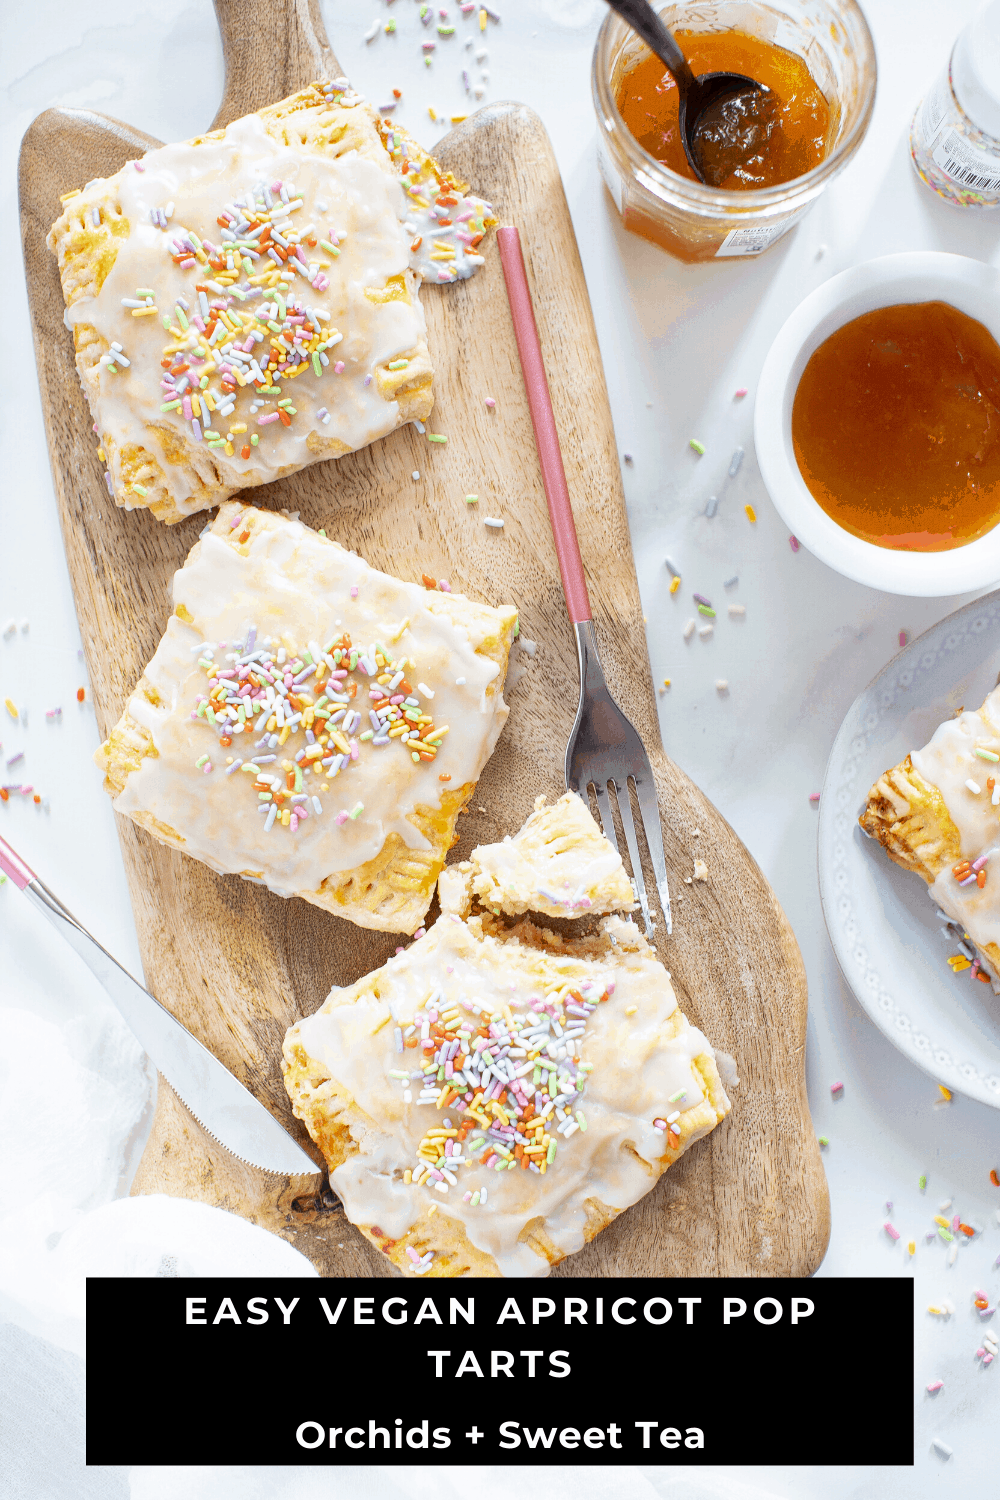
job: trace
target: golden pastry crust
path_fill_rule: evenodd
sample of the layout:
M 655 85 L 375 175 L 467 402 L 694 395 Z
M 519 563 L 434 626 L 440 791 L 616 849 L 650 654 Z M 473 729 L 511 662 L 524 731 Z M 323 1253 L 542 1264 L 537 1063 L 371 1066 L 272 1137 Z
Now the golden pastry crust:
M 422 835 L 423 847 L 409 845 L 399 833 L 391 830 L 373 854 L 349 869 L 326 874 L 312 886 L 297 887 L 294 894 L 362 926 L 389 932 L 414 932 L 424 918 L 447 853 L 454 841 L 457 816 L 475 789 L 476 779 L 465 779 L 455 786 L 442 786 L 432 765 L 413 773 L 426 776 L 426 800 L 415 800 L 406 821 Z M 419 605 L 465 632 L 478 657 L 498 668 L 482 690 L 487 708 L 483 733 L 493 720 L 502 723 L 506 710 L 500 695 L 517 618 L 514 608 L 495 609 L 455 595 L 419 589 Z M 157 687 L 147 668 L 122 716 L 94 757 L 105 774 L 104 788 L 117 799 L 128 789 L 131 777 L 160 758 L 153 731 L 136 717 L 148 709 L 152 720 L 169 709 L 165 693 L 177 691 L 174 677 L 167 675 L 168 688 Z M 282 516 L 226 502 L 208 532 L 230 552 L 252 564 L 256 548 L 282 542 L 291 524 Z M 140 802 L 123 810 L 160 841 L 204 859 L 207 854 L 184 833 L 191 810 L 185 795 L 173 816 L 158 815 Z M 203 633 L 203 622 L 184 604 L 184 569 L 175 578 L 176 621 Z M 294 524 L 320 558 L 327 549 L 341 554 L 338 544 Z M 272 873 L 268 866 L 250 860 L 237 873 L 269 884 Z M 202 558 L 203 540 L 198 539 L 184 567 L 194 569 Z M 486 755 L 472 754 L 477 776 Z M 262 618 L 267 618 L 267 599 L 258 601 Z M 186 702 L 176 715 L 183 720 Z
M 396 1016 L 408 979 L 395 960 L 344 990 L 334 990 L 316 1016 L 289 1029 L 283 1049 L 283 1074 L 293 1109 L 323 1153 L 331 1172 L 372 1161 L 371 1170 L 380 1181 L 386 1172 L 401 1183 L 403 1154 L 397 1136 L 401 1125 L 368 1113 L 338 1074 L 338 1062 L 316 1028 L 327 1018 L 347 1017 L 357 1032 L 336 1033 L 351 1040 L 353 1066 L 359 1065 L 354 1047 L 373 1047 L 392 1019 L 380 1019 L 384 1005 Z M 639 965 L 656 965 L 670 999 L 669 978 L 635 925 L 611 916 L 597 933 L 567 939 L 523 919 L 511 930 L 475 917 L 467 923 L 447 914 L 407 952 L 450 994 L 445 975 L 471 955 L 482 976 L 490 972 L 506 980 L 529 974 L 533 984 L 580 982 L 585 965 L 618 971 L 620 986 L 626 986 Z M 497 1277 L 505 1274 L 494 1255 L 472 1242 L 453 1199 L 465 1184 L 461 1178 L 449 1197 L 428 1205 L 426 1192 L 413 1186 L 403 1228 L 391 1233 L 377 1217 L 347 1210 L 359 1229 L 402 1271 L 444 1278 L 468 1275 Z M 698 1080 L 701 1097 L 688 1108 L 682 1105 L 662 1143 L 643 1156 L 628 1139 L 620 1147 L 644 1183 L 628 1195 L 629 1203 L 642 1196 L 683 1152 L 724 1118 L 730 1106 L 710 1048 L 676 1007 L 660 1018 L 660 1043 L 666 1055 L 671 1045 L 699 1037 L 689 1048 L 692 1073 Z M 541 1205 L 537 1214 L 525 1209 L 516 1242 L 528 1249 L 542 1273 L 566 1257 L 556 1241 L 560 1209 L 551 1225 Z M 623 1211 L 601 1200 L 600 1186 L 608 1157 L 595 1157 L 594 1192 L 579 1195 L 575 1211 L 585 1244 Z M 486 1173 L 498 1184 L 490 1187 L 491 1201 L 502 1203 L 507 1174 Z M 457 1105 L 447 1103 L 432 1125 L 455 1112 Z M 332 1186 L 344 1192 L 343 1180 L 334 1176 Z M 347 1007 L 359 1007 L 356 1017 Z
M 993 813 L 989 773 L 993 768 L 988 758 L 1000 751 L 1000 739 L 995 718 L 998 706 L 995 691 L 975 713 L 959 710 L 954 720 L 944 722 L 930 743 L 885 772 L 872 787 L 858 823 L 868 835 L 878 840 L 892 861 L 922 878 L 943 913 L 960 927 L 977 952 L 981 966 L 991 977 L 995 990 L 1000 986 L 1000 943 L 990 935 L 996 930 L 997 885 L 1000 881 L 1000 869 L 988 868 L 986 889 L 969 894 L 959 883 L 962 863 L 988 856 L 1000 838 L 1000 819 Z M 925 769 L 942 781 L 940 787 L 927 777 Z M 975 754 L 977 746 L 986 753 L 986 762 Z
M 100 437 L 100 449 L 116 504 L 125 508 L 145 507 L 168 525 L 216 504 L 235 491 L 274 481 L 313 462 L 337 457 L 411 421 L 426 419 L 433 406 L 433 367 L 422 330 L 412 346 L 376 363 L 371 375 L 383 405 L 368 424 L 369 435 L 351 443 L 317 425 L 286 463 L 279 455 L 266 464 L 242 459 L 233 442 L 207 444 L 168 414 L 137 416 L 125 427 L 102 389 L 102 367 L 115 358 L 110 341 L 123 333 L 99 332 L 92 322 L 72 320 L 77 369 Z M 64 210 L 51 229 L 47 242 L 57 259 L 67 309 L 86 299 L 96 299 L 129 244 L 134 227 L 126 210 L 135 168 L 131 163 L 111 178 L 91 180 L 82 190 L 64 195 Z M 388 179 L 396 176 L 380 131 L 380 118 L 371 106 L 348 90 L 337 95 L 347 103 L 330 102 L 328 85 L 316 83 L 255 114 L 269 139 L 303 158 L 333 162 L 350 156 L 375 165 Z M 398 302 L 418 309 L 419 276 L 409 267 L 364 289 L 372 308 Z M 194 151 L 216 149 L 227 134 L 217 130 L 184 143 Z M 338 293 L 341 305 L 332 310 L 350 347 L 352 325 L 345 295 Z M 298 397 L 314 373 L 307 364 L 301 385 L 292 386 L 293 375 L 284 375 L 284 395 Z M 332 381 L 325 380 L 322 399 L 334 406 L 339 393 Z M 325 293 L 309 289 L 306 302 L 321 302 Z M 305 285 L 288 272 L 293 291 L 303 292 Z M 126 336 L 136 328 L 122 317 Z M 184 203 L 178 205 L 177 220 L 182 218 Z M 244 410 L 232 418 L 247 421 Z
M 913 767 L 911 755 L 907 755 L 903 761 L 883 774 L 869 792 L 865 809 L 859 820 L 860 826 L 871 836 L 877 839 L 895 863 L 920 875 L 929 885 L 940 871 L 957 860 L 960 853 L 960 836 L 948 812 L 940 790 L 926 781 Z

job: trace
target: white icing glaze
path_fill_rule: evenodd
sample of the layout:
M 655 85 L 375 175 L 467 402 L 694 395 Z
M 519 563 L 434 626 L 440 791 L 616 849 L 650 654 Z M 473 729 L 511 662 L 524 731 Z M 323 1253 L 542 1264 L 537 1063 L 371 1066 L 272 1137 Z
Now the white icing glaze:
M 985 888 L 958 885 L 950 864 L 938 874 L 930 889 L 931 896 L 944 912 L 961 924 L 979 946 L 1000 941 L 1000 858 L 997 852 L 1000 827 L 1000 807 L 994 806 L 985 782 L 992 776 L 1000 784 L 1000 763 L 986 761 L 974 753 L 977 747 L 1000 755 L 1000 686 L 989 695 L 980 710 L 968 710 L 940 725 L 925 748 L 911 753 L 912 764 L 922 777 L 940 790 L 946 809 L 960 836 L 962 857 L 974 861 L 984 854 L 990 854 Z M 977 795 L 965 784 L 970 779 L 981 788 Z
M 960 925 L 982 949 L 992 942 L 1000 948 L 1000 901 L 996 898 L 1000 879 L 1000 840 L 980 852 L 990 855 L 987 883 L 981 890 L 976 883 L 963 886 L 955 879 L 950 865 L 940 872 L 928 889 L 930 896 L 945 914 Z
M 523 857 L 515 843 L 508 837 L 499 843 L 481 846 L 473 851 L 472 860 L 479 870 L 491 878 L 502 891 L 511 890 L 517 900 L 532 891 L 541 902 L 532 899 L 532 910 L 583 912 L 591 907 L 593 894 L 601 885 L 622 870 L 621 858 L 608 841 L 601 839 L 604 849 L 582 852 L 579 842 L 561 851 L 545 850 L 544 875 Z
M 959 716 L 940 725 L 926 746 L 911 753 L 912 764 L 925 780 L 939 789 L 949 814 L 960 835 L 962 856 L 975 858 L 995 841 L 1000 825 L 1000 808 L 992 806 L 985 782 L 991 775 L 1000 781 L 1000 764 L 985 761 L 974 754 L 976 746 L 1000 755 L 1000 688 L 996 688 L 987 698 L 980 710 L 964 710 Z M 969 778 L 981 787 L 979 795 L 970 791 L 965 784 Z
M 545 1232 L 566 1255 L 583 1247 L 589 1197 L 621 1211 L 649 1191 L 666 1142 L 652 1121 L 699 1104 L 705 1096 L 693 1060 L 712 1052 L 707 1040 L 680 1013 L 666 972 L 653 955 L 623 954 L 618 963 L 601 963 L 485 937 L 450 914 L 379 972 L 377 991 L 343 1003 L 335 989 L 320 1012 L 300 1023 L 297 1034 L 307 1054 L 323 1063 L 374 1122 L 372 1128 L 355 1131 L 361 1151 L 336 1168 L 330 1178 L 352 1221 L 377 1228 L 393 1239 L 402 1236 L 433 1201 L 439 1212 L 460 1219 L 472 1244 L 493 1256 L 505 1276 L 545 1276 L 549 1265 L 517 1238 L 528 1222 L 543 1215 Z M 459 1183 L 443 1195 L 429 1185 L 407 1185 L 402 1177 L 427 1129 L 458 1117 L 459 1108 L 406 1102 L 390 1070 L 417 1067 L 418 1050 L 396 1051 L 394 1027 L 406 1027 L 436 989 L 443 998 L 442 1011 L 466 998 L 494 1009 L 506 1004 L 516 1016 L 560 983 L 588 983 L 596 995 L 614 983 L 613 994 L 591 1014 L 578 1056 L 594 1065 L 581 1100 L 588 1128 L 558 1141 L 557 1157 L 544 1176 L 522 1169 L 494 1171 L 479 1162 L 482 1151 L 455 1172 Z M 488 1205 L 473 1208 L 462 1195 L 488 1188 Z M 611 918 L 618 934 L 634 933 L 633 926 Z M 683 1102 L 670 1104 L 670 1096 L 684 1090 Z
M 508 711 L 498 687 L 490 698 L 486 690 L 499 674 L 496 663 L 477 653 L 466 622 L 429 611 L 424 587 L 392 578 L 297 522 L 271 519 L 252 537 L 246 558 L 210 531 L 173 580 L 173 600 L 191 613 L 193 626 L 174 616 L 145 674 L 161 699 L 155 706 L 138 690 L 129 701 L 128 712 L 151 733 L 155 749 L 128 778 L 114 805 L 123 813 L 147 812 L 182 835 L 187 851 L 221 873 L 256 872 L 279 895 L 315 891 L 327 875 L 354 868 L 377 854 L 393 831 L 411 848 L 427 848 L 426 840 L 407 817 L 418 804 L 440 807 L 440 771 L 451 773 L 450 789 L 476 780 L 496 741 Z M 397 741 L 378 749 L 361 743 L 359 761 L 335 775 L 308 773 L 302 789 L 319 796 L 322 808 L 293 833 L 279 824 L 266 833 L 251 774 L 225 775 L 225 756 L 210 725 L 192 718 L 192 710 L 206 691 L 206 675 L 198 666 L 200 642 L 215 644 L 217 662 L 228 666 L 216 642 L 242 643 L 252 623 L 260 643 L 268 636 L 294 650 L 348 632 L 357 646 L 382 640 L 398 655 L 417 660 L 412 675 L 432 688 L 435 724 L 451 726 L 435 762 L 415 765 Z M 253 729 L 233 734 L 229 754 L 251 764 L 261 735 L 258 720 Z M 365 728 L 374 701 L 361 689 L 355 701 Z M 338 826 L 335 815 L 362 802 L 363 814 Z M 208 753 L 215 768 L 207 775 L 194 763 Z M 276 769 L 287 751 L 265 747 L 258 754 L 277 753 Z
M 268 134 L 260 118 L 252 114 L 229 125 L 222 140 L 163 146 L 144 156 L 141 171 L 126 169 L 115 179 L 115 190 L 131 231 L 97 297 L 80 299 L 66 313 L 66 323 L 92 325 L 108 341 L 122 344 L 130 365 L 115 374 L 99 367 L 97 409 L 99 429 L 117 445 L 140 442 L 156 457 L 181 512 L 192 491 L 187 470 L 170 458 L 156 429 L 178 432 L 193 442 L 197 435 L 182 410 L 160 411 L 172 396 L 161 388 L 163 349 L 180 343 L 165 330 L 160 315 L 134 317 L 121 303 L 145 287 L 154 291 L 159 314 L 173 314 L 178 296 L 186 299 L 189 319 L 199 312 L 196 284 L 219 274 L 199 264 L 184 270 L 171 259 L 175 236 L 187 229 L 218 247 L 224 244 L 216 216 L 239 195 L 261 181 L 291 183 L 304 204 L 289 216 L 298 229 L 312 223 L 319 238 L 338 233 L 340 254 L 335 260 L 323 248 L 303 251 L 330 284 L 322 291 L 288 270 L 289 295 L 329 317 L 322 331 L 344 335 L 317 379 L 310 365 L 294 379 L 282 379 L 280 395 L 259 396 L 251 384 L 237 388 L 235 412 L 213 418 L 213 429 L 225 435 L 233 423 L 247 422 L 243 443 L 256 433 L 261 441 L 244 460 L 239 446 L 226 456 L 230 467 L 266 482 L 316 459 L 307 442 L 337 438 L 354 450 L 388 433 L 397 425 L 398 405 L 380 395 L 375 370 L 410 354 L 425 338 L 424 314 L 417 301 L 372 302 L 364 292 L 406 272 L 410 263 L 409 237 L 401 222 L 404 212 L 403 192 L 396 176 L 352 151 L 338 158 L 283 145 Z M 258 423 L 288 397 L 297 410 L 291 425 Z M 251 313 L 273 298 L 256 294 L 242 302 L 230 292 L 225 296 L 230 309 Z M 166 232 L 152 224 L 149 212 L 172 202 L 177 205 Z M 247 291 L 247 276 L 275 267 L 265 256 L 236 283 Z M 113 484 L 124 504 L 129 497 L 110 453 Z M 269 330 L 256 325 L 264 340 L 250 351 L 263 357 L 270 352 Z M 195 376 L 215 371 L 208 361 L 190 366 Z M 325 424 L 316 414 L 325 407 L 331 416 Z M 334 374 L 337 359 L 345 363 L 343 374 Z M 249 414 L 251 398 L 259 402 L 259 411 Z M 198 333 L 192 321 L 189 343 Z
M 445 283 L 470 277 L 485 261 L 476 248 L 485 231 L 484 219 L 492 215 L 492 205 L 478 197 L 454 191 L 438 195 L 454 201 L 441 207 L 431 196 L 431 184 L 425 181 L 412 188 L 404 180 L 404 189 L 407 193 L 405 228 L 413 237 L 410 242 L 411 266 L 427 281 Z

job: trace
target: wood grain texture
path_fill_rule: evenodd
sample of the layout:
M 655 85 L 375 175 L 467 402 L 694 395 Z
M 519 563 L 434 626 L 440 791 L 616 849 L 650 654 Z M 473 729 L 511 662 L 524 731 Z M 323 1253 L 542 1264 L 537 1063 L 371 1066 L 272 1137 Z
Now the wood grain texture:
M 448 135 L 437 154 L 521 232 L 603 661 L 611 689 L 645 741 L 656 776 L 675 916 L 673 937 L 659 949 L 687 1015 L 737 1061 L 741 1081 L 730 1118 L 667 1173 L 650 1194 L 553 1275 L 808 1275 L 822 1259 L 829 1232 L 828 1196 L 805 1092 L 806 980 L 797 944 L 766 880 L 728 824 L 661 748 L 614 436 L 587 289 L 555 158 L 540 119 L 521 105 L 497 105 L 482 110 Z M 461 827 L 455 859 L 518 828 L 541 790 L 553 798 L 563 791 L 563 753 L 576 708 L 577 668 L 497 253 L 489 246 L 486 266 L 470 281 L 423 291 L 438 396 L 431 426 L 450 440 L 433 447 L 407 427 L 369 448 L 254 492 L 254 503 L 291 509 L 377 566 L 405 578 L 444 577 L 476 599 L 519 606 L 523 635 L 539 643 L 534 659 L 517 650 L 507 692 L 511 716 Z M 89 112 L 51 110 L 34 121 L 23 142 L 20 175 L 21 223 L 39 377 L 59 509 L 99 725 L 104 734 L 116 720 L 167 624 L 170 580 L 204 525 L 201 515 L 167 529 L 147 512 L 120 512 L 108 498 L 67 332 L 56 263 L 44 242 L 63 193 L 158 144 L 129 127 Z M 290 1112 L 278 1065 L 286 1026 L 319 1006 L 332 984 L 346 985 L 390 957 L 398 941 L 206 868 L 117 819 L 148 987 L 319 1157 Z M 170 1193 L 225 1207 L 286 1237 L 327 1275 L 393 1274 L 386 1261 L 352 1228 L 321 1178 L 279 1179 L 245 1167 L 208 1139 L 161 1080 L 155 1123 L 132 1191 Z M 240 6 L 217 0 L 228 71 L 217 125 L 338 69 L 311 0 L 272 0 L 273 46 L 248 53 L 239 33 Z M 686 885 L 695 850 L 709 867 L 710 880 Z M 504 516 L 502 532 L 483 527 L 482 514 Z M 270 59 L 263 94 L 260 56 Z

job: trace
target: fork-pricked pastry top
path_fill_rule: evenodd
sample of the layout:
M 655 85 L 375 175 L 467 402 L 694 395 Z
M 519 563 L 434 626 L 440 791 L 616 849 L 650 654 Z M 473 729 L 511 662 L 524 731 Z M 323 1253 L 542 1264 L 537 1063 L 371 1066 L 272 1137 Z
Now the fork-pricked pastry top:
M 501 689 L 517 615 L 512 607 L 495 608 L 391 577 L 295 520 L 227 502 L 173 579 L 174 609 L 167 630 L 115 729 L 97 755 L 118 810 L 219 872 L 247 875 L 283 895 L 299 895 L 368 927 L 412 933 L 426 913 L 461 808 L 471 793 L 508 714 Z
M 323 1151 L 349 1218 L 405 1272 L 435 1276 L 538 1276 L 581 1247 L 649 1189 L 678 1156 L 722 1119 L 730 1108 L 708 1041 L 680 1012 L 667 973 L 633 923 L 611 916 L 594 936 L 564 942 L 524 922 L 509 935 L 450 913 L 387 965 L 348 988 L 334 989 L 318 1012 L 289 1029 L 284 1048 L 285 1081 L 295 1110 Z
M 269 482 L 318 460 L 348 453 L 431 411 L 432 369 L 405 219 L 404 193 L 370 106 L 352 91 L 318 85 L 193 142 L 164 146 L 70 197 L 48 240 L 58 259 L 79 372 L 96 424 L 113 498 L 124 507 L 147 506 L 168 523 L 218 502 L 237 489 Z

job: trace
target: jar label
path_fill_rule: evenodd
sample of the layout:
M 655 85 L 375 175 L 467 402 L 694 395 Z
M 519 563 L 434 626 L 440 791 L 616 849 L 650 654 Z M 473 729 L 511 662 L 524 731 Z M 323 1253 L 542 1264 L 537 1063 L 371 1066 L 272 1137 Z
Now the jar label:
M 605 136 L 602 132 L 598 134 L 597 147 L 597 153 L 599 170 L 615 202 L 619 215 L 623 215 L 623 204 L 622 179 L 612 160 L 610 150 Z
M 759 255 L 769 248 L 790 226 L 790 220 L 785 220 L 778 224 L 769 226 L 756 226 L 734 229 L 728 233 L 716 252 L 716 258 Z
M 950 180 L 965 188 L 983 192 L 1000 192 L 1000 157 L 971 145 L 954 130 L 949 129 L 942 140 L 933 150 L 932 158 Z
M 925 97 L 920 107 L 918 129 L 924 141 L 928 142 L 932 140 L 947 115 L 951 99 L 948 75 L 946 71 L 936 81 Z

